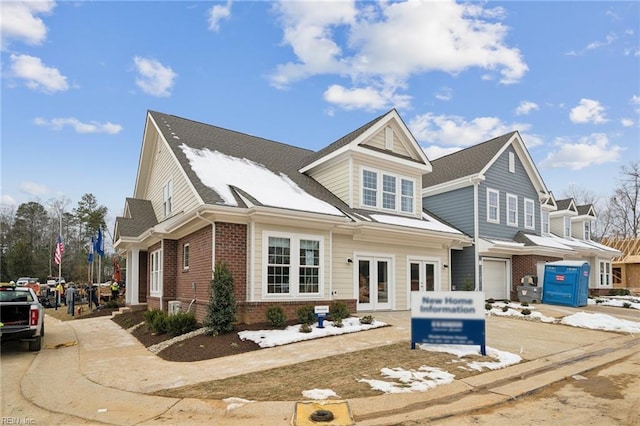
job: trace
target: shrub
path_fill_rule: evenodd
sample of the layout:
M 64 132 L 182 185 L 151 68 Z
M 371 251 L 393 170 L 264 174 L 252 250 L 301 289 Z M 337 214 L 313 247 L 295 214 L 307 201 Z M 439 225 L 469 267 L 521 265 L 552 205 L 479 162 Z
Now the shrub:
M 522 302 L 521 305 L 522 306 L 527 307 L 530 305 L 526 302 Z
M 485 310 L 491 310 L 493 308 L 492 304 L 488 303 L 486 303 L 485 306 Z
M 507 312 L 509 309 L 509 307 L 508 306 L 504 306 L 502 309 L 503 312 Z
M 174 315 L 170 315 L 168 318 L 168 332 L 175 336 L 181 335 L 192 331 L 197 328 L 197 322 L 194 313 L 190 312 L 186 313 L 184 312 L 180 312 Z
M 278 306 L 272 306 L 267 309 L 266 314 L 266 318 L 269 323 L 274 327 L 282 327 L 286 322 L 286 316 L 282 307 Z
M 600 299 L 596 299 L 595 302 L 596 304 L 600 304 L 604 302 L 604 300 Z
M 491 298 L 490 298 L 486 300 L 486 302 L 491 304 L 495 302 L 495 299 Z
M 369 315 L 366 315 L 360 318 L 360 323 L 363 324 L 372 324 L 374 320 L 373 316 Z
M 110 309 L 114 309 L 119 308 L 119 305 L 117 301 L 115 300 L 109 300 L 104 304 L 104 308 Z
M 299 331 L 303 333 L 310 333 L 312 330 L 312 328 L 310 324 L 306 323 L 302 323 L 299 328 Z
M 333 326 L 338 328 L 342 328 L 344 325 L 342 319 L 336 319 L 334 320 L 333 321 Z
M 144 318 L 147 325 L 150 330 L 154 333 L 159 334 L 163 334 L 167 332 L 168 328 L 168 314 L 164 311 L 157 309 L 152 309 L 154 310 L 149 310 L 144 313 Z
M 233 291 L 233 278 L 224 262 L 218 262 L 214 270 L 214 275 L 210 289 L 211 293 L 207 313 L 204 319 L 204 324 L 208 334 L 216 335 L 231 332 L 233 329 L 233 322 L 235 321 L 236 307 L 235 297 Z
M 609 291 L 609 295 L 612 296 L 626 296 L 630 295 L 630 291 L 627 289 L 619 288 L 617 289 L 612 289 Z
M 631 308 L 632 304 L 631 306 L 631 303 L 627 302 L 624 302 L 623 305 L 624 308 Z
M 532 312 L 528 309 L 523 309 L 521 312 L 522 315 L 530 315 L 531 313 Z
M 345 303 L 343 302 L 335 302 L 330 305 L 329 310 L 329 315 L 331 320 L 335 322 L 336 321 L 341 321 L 346 318 L 350 317 L 350 313 Z
M 298 307 L 297 314 L 298 323 L 312 325 L 316 320 L 315 314 L 314 307 L 309 305 Z

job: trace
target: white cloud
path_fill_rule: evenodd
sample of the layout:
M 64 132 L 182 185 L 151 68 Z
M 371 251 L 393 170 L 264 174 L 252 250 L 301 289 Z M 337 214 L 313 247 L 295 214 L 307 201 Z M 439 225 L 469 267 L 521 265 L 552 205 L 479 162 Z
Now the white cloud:
M 504 12 L 501 8 L 485 9 L 476 5 L 458 5 L 454 1 L 389 3 L 349 2 L 332 2 L 328 8 L 325 2 L 299 2 L 283 1 L 275 8 L 280 14 L 284 32 L 283 42 L 290 45 L 297 60 L 279 65 L 271 77 L 271 84 L 279 88 L 284 88 L 291 84 L 314 75 L 329 74 L 348 76 L 356 87 L 391 87 L 393 91 L 402 86 L 411 75 L 433 71 L 443 71 L 454 75 L 474 67 L 483 69 L 490 73 L 499 73 L 502 84 L 510 84 L 519 81 L 528 69 L 518 49 L 507 46 L 505 40 L 509 28 L 498 22 Z M 343 89 L 343 94 L 355 89 Z
M 607 121 L 604 111 L 605 109 L 598 101 L 584 98 L 580 100 L 579 105 L 573 108 L 570 112 L 570 118 L 573 123 L 594 123 L 599 124 Z
M 428 160 L 434 160 L 440 158 L 458 151 L 465 147 L 444 147 L 432 145 L 428 147 L 423 147 L 423 150 L 427 156 Z
M 50 13 L 57 4 L 53 1 L 46 1 L 0 1 L 0 13 L 2 17 L 0 20 L 0 29 L 2 42 L 2 50 L 6 49 L 12 40 L 16 40 L 21 41 L 30 45 L 39 45 L 46 39 L 47 29 L 43 21 L 35 15 Z
M 402 108 L 408 106 L 410 102 L 410 96 L 397 94 L 393 89 L 384 89 L 380 90 L 373 87 L 353 88 L 349 89 L 339 85 L 331 85 L 325 92 L 323 96 L 326 101 L 332 104 L 338 105 L 347 110 L 358 109 L 372 110 L 392 107 Z
M 436 99 L 443 101 L 450 101 L 453 97 L 453 89 L 449 87 L 441 87 L 435 94 Z
M 25 181 L 20 184 L 20 190 L 28 194 L 33 196 L 37 196 L 44 195 L 50 193 L 49 189 L 44 185 L 33 182 Z
M 82 122 L 76 118 L 71 117 L 65 118 L 55 118 L 48 120 L 39 117 L 33 120 L 36 125 L 49 127 L 54 130 L 62 130 L 63 127 L 68 126 L 72 127 L 76 133 L 99 133 L 116 134 L 123 130 L 121 125 L 110 123 L 112 122 L 101 123 L 94 121 L 86 123 Z
M 542 168 L 563 168 L 573 170 L 577 170 L 594 165 L 598 165 L 619 160 L 623 148 L 619 146 L 611 144 L 605 134 L 596 133 L 591 135 L 583 137 L 576 141 L 574 141 L 564 138 L 560 138 L 554 143 L 555 149 L 549 153 L 545 159 L 540 162 L 539 166 Z
M 146 58 L 135 56 L 134 61 L 137 73 L 136 82 L 137 86 L 141 88 L 143 92 L 153 96 L 162 97 L 166 97 L 170 96 L 170 92 L 174 84 L 174 81 L 177 75 L 170 67 L 165 66 L 155 59 Z
M 17 202 L 15 198 L 10 195 L 6 194 L 2 194 L 0 197 L 0 206 L 5 207 L 9 207 L 16 206 Z
M 428 113 L 414 117 L 408 122 L 408 126 L 416 139 L 424 143 L 436 144 L 444 147 L 451 146 L 459 147 L 460 146 L 467 147 L 516 130 L 525 131 L 530 128 L 530 124 L 520 123 L 505 123 L 496 117 L 478 117 L 468 121 L 459 116 L 447 115 L 437 115 Z M 526 138 L 527 146 L 532 146 Z
M 37 90 L 46 93 L 53 93 L 59 91 L 64 91 L 68 90 L 69 86 L 67 82 L 67 77 L 63 76 L 56 68 L 44 66 L 40 58 L 27 55 L 20 55 L 12 54 L 10 57 L 12 63 L 11 66 L 12 76 L 26 81 L 26 86 L 33 90 Z
M 623 118 L 620 120 L 623 127 L 632 127 L 636 124 L 635 123 L 633 119 Z
M 526 115 L 530 113 L 531 111 L 540 109 L 539 108 L 539 107 L 536 103 L 528 101 L 522 101 L 516 109 L 515 111 L 516 115 Z
M 223 19 L 228 19 L 231 15 L 231 1 L 227 1 L 226 5 L 221 5 L 217 4 L 210 8 L 208 12 L 209 13 L 208 22 L 208 29 L 215 32 L 218 32 L 220 28 L 220 21 Z

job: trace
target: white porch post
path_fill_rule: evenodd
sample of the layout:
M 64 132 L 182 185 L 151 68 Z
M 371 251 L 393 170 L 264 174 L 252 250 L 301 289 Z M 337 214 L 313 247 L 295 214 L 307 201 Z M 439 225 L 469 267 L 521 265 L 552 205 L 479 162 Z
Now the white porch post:
M 136 248 L 127 251 L 126 292 L 125 302 L 129 305 L 136 305 L 140 304 L 139 299 L 139 254 L 140 250 Z

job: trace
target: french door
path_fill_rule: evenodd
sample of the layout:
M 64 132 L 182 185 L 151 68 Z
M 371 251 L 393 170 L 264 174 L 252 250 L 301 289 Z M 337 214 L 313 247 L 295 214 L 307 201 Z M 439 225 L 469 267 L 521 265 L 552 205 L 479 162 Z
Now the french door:
M 358 310 L 384 310 L 391 309 L 391 304 L 392 292 L 394 288 L 392 281 L 392 265 L 391 258 L 367 256 L 358 257 L 357 267 L 358 265 L 358 275 L 357 279 L 358 287 Z
M 410 261 L 409 265 L 410 275 L 410 285 L 411 291 L 439 291 L 439 287 L 437 278 L 437 262 L 429 261 L 419 261 Z

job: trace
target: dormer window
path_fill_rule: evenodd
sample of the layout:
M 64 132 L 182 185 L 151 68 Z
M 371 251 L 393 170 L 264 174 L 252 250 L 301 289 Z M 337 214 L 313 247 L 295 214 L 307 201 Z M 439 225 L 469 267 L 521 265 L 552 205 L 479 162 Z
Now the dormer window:
M 571 237 L 571 221 L 569 217 L 564 217 L 564 237 L 567 238 Z
M 591 231 L 590 233 L 591 227 L 591 223 L 587 221 L 587 222 L 584 223 L 584 239 L 586 240 L 590 240 L 591 238 Z
M 388 210 L 397 212 L 410 213 L 414 213 L 414 192 L 415 184 L 414 180 L 391 174 L 375 171 L 368 169 L 362 169 L 362 200 L 361 202 L 363 207 L 370 207 L 383 210 Z M 381 187 L 381 191 L 377 190 Z
M 550 217 L 549 212 L 543 211 L 542 214 L 542 235 L 546 235 L 545 236 L 549 235 L 550 231 Z

